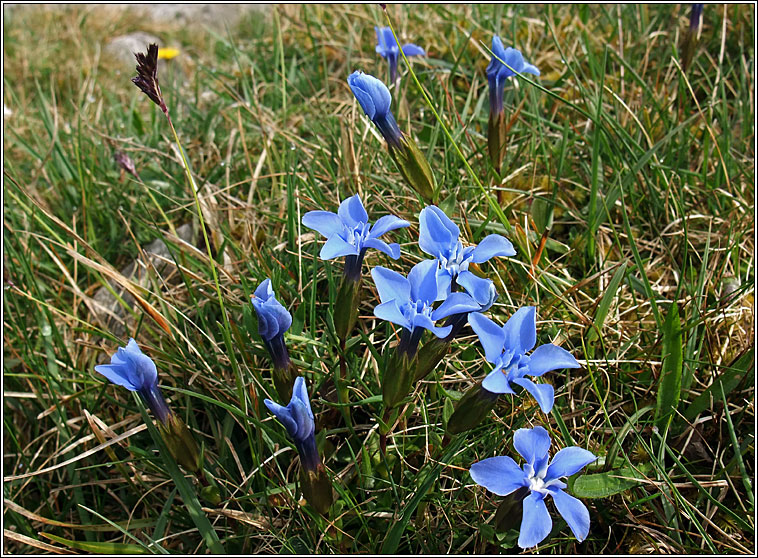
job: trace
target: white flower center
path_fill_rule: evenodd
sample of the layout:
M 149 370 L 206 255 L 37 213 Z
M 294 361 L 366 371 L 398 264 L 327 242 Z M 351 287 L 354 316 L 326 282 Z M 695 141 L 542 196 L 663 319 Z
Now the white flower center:
M 369 223 L 360 223 L 351 229 L 346 227 L 345 226 L 346 232 L 345 241 L 350 244 L 357 247 L 360 250 L 364 241 L 368 237 L 371 226 Z
M 463 246 L 461 241 L 458 241 L 454 247 L 448 252 L 447 256 L 440 257 L 441 267 L 449 272 L 451 276 L 456 277 L 461 271 L 467 271 L 470 263 L 470 250 L 466 250 Z

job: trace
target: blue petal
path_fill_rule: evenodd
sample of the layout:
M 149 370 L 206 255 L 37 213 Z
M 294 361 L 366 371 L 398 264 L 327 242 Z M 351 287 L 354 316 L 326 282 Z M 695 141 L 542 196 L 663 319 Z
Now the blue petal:
M 369 238 L 377 238 L 390 231 L 400 228 L 409 227 L 410 223 L 394 215 L 385 215 L 377 220 L 371 229 L 369 234 Z
M 515 312 L 503 327 L 505 338 L 504 346 L 509 349 L 513 350 L 518 354 L 523 354 L 533 348 L 536 341 L 536 332 L 535 307 L 522 307 Z
M 529 361 L 529 374 L 533 376 L 540 376 L 548 371 L 566 368 L 579 368 L 580 366 L 576 360 L 569 352 L 562 348 L 552 344 L 545 344 L 538 347 L 534 351 L 530 356 Z
M 511 242 L 501 235 L 493 234 L 483 239 L 476 247 L 473 251 L 471 256 L 474 263 L 482 263 L 487 261 L 493 257 L 509 257 L 517 254 Z
M 537 384 L 526 378 L 518 378 L 513 380 L 514 383 L 524 388 L 527 392 L 531 394 L 538 403 L 542 411 L 547 414 L 551 411 L 554 403 L 554 387 L 548 384 Z
M 268 399 L 264 399 L 264 403 L 271 413 L 275 415 L 285 428 L 290 436 L 293 437 L 296 435 L 298 426 L 291 414 L 290 410 Z
M 425 260 L 415 265 L 408 274 L 408 280 L 411 289 L 410 294 L 412 300 L 417 301 L 422 301 L 426 303 L 433 303 L 437 298 L 438 291 L 437 282 L 437 270 L 438 264 L 437 260 Z
M 127 344 L 124 348 L 125 351 L 135 354 L 143 354 L 135 340 L 132 338 L 130 338 Z
M 445 318 L 451 315 L 471 312 L 480 310 L 480 306 L 472 297 L 467 294 L 460 292 L 456 292 L 450 294 L 440 306 L 434 310 L 431 317 L 435 321 Z
M 348 83 L 357 100 L 368 117 L 373 121 L 379 118 L 385 118 L 389 112 L 391 101 L 391 95 L 386 85 L 376 78 L 372 76 L 356 71 L 348 77 Z
M 473 297 L 480 306 L 480 312 L 490 308 L 497 298 L 497 293 L 493 281 L 480 277 L 469 271 L 461 271 L 456 278 L 457 283 L 463 287 L 469 295 Z
M 427 206 L 419 213 L 419 247 L 426 253 L 436 257 L 445 256 L 457 242 L 459 235 L 459 229 L 440 209 L 435 206 Z
M 505 336 L 502 328 L 498 326 L 492 320 L 481 314 L 477 313 L 471 313 L 468 317 L 468 322 L 474 331 L 478 336 L 483 348 L 484 348 L 486 360 L 491 363 L 495 364 L 503 351 L 505 340 Z
M 342 201 L 338 209 L 338 215 L 342 222 L 350 228 L 354 228 L 361 224 L 364 224 L 368 222 L 368 215 L 358 195 L 354 195 Z
M 527 73 L 532 74 L 538 76 L 540 76 L 540 72 L 538 68 L 537 68 L 533 65 L 526 63 L 525 63 L 523 68 L 522 68 L 520 73 Z
M 424 49 L 414 44 L 409 43 L 402 46 L 402 50 L 406 57 L 415 56 L 423 56 L 426 54 Z
M 443 268 L 439 268 L 437 272 L 437 293 L 436 300 L 438 301 L 445 300 L 451 292 L 452 277 L 447 270 Z
M 545 479 L 547 481 L 558 478 L 571 476 L 579 471 L 587 465 L 597 460 L 596 456 L 587 450 L 576 446 L 572 446 L 563 449 L 555 454 L 549 465 Z
M 436 327 L 430 317 L 422 314 L 416 314 L 413 320 L 413 328 L 420 327 L 430 331 L 439 338 L 446 338 L 452 330 L 452 326 Z
M 135 384 L 132 371 L 127 364 L 108 364 L 104 365 L 96 365 L 94 368 L 98 373 L 106 377 L 112 383 L 126 388 L 131 391 L 136 391 L 141 387 L 139 384 Z
M 311 408 L 308 394 L 305 382 L 305 377 L 299 376 L 295 381 L 293 387 L 293 399 L 297 399 L 303 403 L 307 410 L 310 418 L 313 419 L 314 417 Z
M 536 546 L 546 538 L 552 529 L 552 521 L 542 496 L 539 492 L 532 492 L 523 502 L 523 511 L 522 520 L 518 542 L 519 547 L 526 549 Z
M 590 520 L 589 512 L 584 504 L 579 500 L 561 490 L 558 490 L 552 493 L 553 499 L 557 509 L 560 514 L 568 524 L 577 540 L 581 542 L 586 538 L 589 532 Z
M 397 43 L 391 30 L 389 27 L 375 27 L 377 38 L 376 52 L 385 58 L 398 49 Z
M 522 53 L 518 50 L 511 47 L 505 49 L 504 55 L 502 59 L 506 66 L 510 67 L 508 72 L 520 72 L 523 67 L 524 63 L 523 57 Z
M 500 60 L 504 59 L 505 51 L 500 36 L 494 35 L 492 41 L 492 49 L 493 55 L 487 67 L 486 72 L 489 80 L 497 80 L 499 70 L 503 67 Z M 500 84 L 496 83 L 494 84 L 490 84 L 496 87 Z
M 313 434 L 315 429 L 314 419 L 309 407 L 304 404 L 300 399 L 293 398 L 288 406 L 292 416 L 297 426 L 297 430 L 294 436 L 295 439 L 300 441 L 304 440 Z
M 409 330 L 413 330 L 413 324 L 407 319 L 398 306 L 397 302 L 394 300 L 389 300 L 391 301 L 383 302 L 374 308 L 374 315 L 378 318 L 393 323 Z
M 514 435 L 514 447 L 518 452 L 528 463 L 532 465 L 547 458 L 551 441 L 548 432 L 540 425 L 530 429 L 526 428 L 519 429 Z
M 528 483 L 522 470 L 511 457 L 505 456 L 498 456 L 485 459 L 473 464 L 470 469 L 470 473 L 473 480 L 481 486 L 500 496 L 506 496 L 523 486 L 528 486 Z
M 271 286 L 271 282 L 269 278 L 268 278 L 262 282 L 254 292 L 254 296 L 264 301 L 268 300 L 269 297 L 273 295 L 273 290 Z
M 496 368 L 485 377 L 482 383 L 482 387 L 491 393 L 504 394 L 515 394 L 508 381 L 507 376 L 500 367 Z
M 143 388 L 152 387 L 157 385 L 157 370 L 155 365 L 151 358 L 146 355 L 141 353 L 130 355 L 135 365 L 136 373 L 141 390 Z
M 398 300 L 401 305 L 410 300 L 411 288 L 408 280 L 400 274 L 396 272 L 380 266 L 371 269 L 371 274 L 377 289 L 381 302 L 384 303 L 394 300 Z
M 332 212 L 324 211 L 310 211 L 303 216 L 302 221 L 303 225 L 318 232 L 322 235 L 328 238 L 332 236 L 337 235 L 344 230 L 343 222 L 338 215 Z
M 319 257 L 323 260 L 328 260 L 339 257 L 349 255 L 356 255 L 360 252 L 357 247 L 349 243 L 338 235 L 335 235 L 330 237 L 322 247 Z
M 276 320 L 277 326 L 276 334 L 279 335 L 284 333 L 290 328 L 292 321 L 292 316 L 282 304 L 274 298 L 272 298 L 264 304 L 268 313 Z
M 400 246 L 396 243 L 388 244 L 380 239 L 376 238 L 369 238 L 363 243 L 363 247 L 376 249 L 388 255 L 393 259 L 398 259 L 400 256 Z

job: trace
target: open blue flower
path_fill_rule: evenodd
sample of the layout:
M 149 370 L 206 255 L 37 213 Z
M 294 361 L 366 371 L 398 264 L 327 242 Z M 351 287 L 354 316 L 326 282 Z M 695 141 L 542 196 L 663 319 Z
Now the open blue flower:
M 524 376 L 528 375 L 538 377 L 551 370 L 581 367 L 575 358 L 566 350 L 553 344 L 545 344 L 538 347 L 527 357 L 526 352 L 531 351 L 536 342 L 535 307 L 522 307 L 501 327 L 488 318 L 478 313 L 469 314 L 468 322 L 477 334 L 485 352 L 485 359 L 496 366 L 483 381 L 482 386 L 491 393 L 506 394 L 515 394 L 512 385 L 521 386 L 535 398 L 543 412 L 549 413 L 554 403 L 554 388 L 548 384 L 537 384 Z
M 459 238 L 460 234 L 459 228 L 437 207 L 432 205 L 424 208 L 419 215 L 419 247 L 426 253 L 436 258 L 439 263 L 438 277 L 439 285 L 438 298 L 442 299 L 450 293 L 453 279 L 466 288 L 468 292 L 477 299 L 481 298 L 473 293 L 484 293 L 492 290 L 486 280 L 477 276 L 468 270 L 470 263 L 483 263 L 496 256 L 514 256 L 516 252 L 511 242 L 501 235 L 493 234 L 486 236 L 479 245 L 464 247 Z
M 545 503 L 545 497 L 551 496 L 559 513 L 565 520 L 580 543 L 588 536 L 590 521 L 589 512 L 583 503 L 563 490 L 567 485 L 560 479 L 574 474 L 598 458 L 590 452 L 575 446 L 565 448 L 557 452 L 549 463 L 550 436 L 542 426 L 529 429 L 521 428 L 514 434 L 514 447 L 526 461 L 521 468 L 510 456 L 492 457 L 473 464 L 470 469 L 471 476 L 476 483 L 501 496 L 506 496 L 525 486 L 530 493 L 523 501 L 522 520 L 518 544 L 523 549 L 534 547 L 546 538 L 552 528 L 552 521 Z
M 119 347 L 116 353 L 112 355 L 110 364 L 98 365 L 94 367 L 96 371 L 104 376 L 113 383 L 138 393 L 145 403 L 153 412 L 160 421 L 166 423 L 171 413 L 158 387 L 157 369 L 151 358 L 142 353 L 134 339 L 130 339 L 125 347 Z
M 294 382 L 291 399 L 286 408 L 268 399 L 264 399 L 264 403 L 271 413 L 275 415 L 285 428 L 288 434 L 295 444 L 301 457 L 301 462 L 306 469 L 314 472 L 321 463 L 315 440 L 315 425 L 314 416 L 312 412 L 304 378 L 300 375 Z
M 376 52 L 388 60 L 390 71 L 390 81 L 394 82 L 396 78 L 400 49 L 390 27 L 375 27 L 377 41 Z M 415 56 L 421 56 L 425 55 L 424 49 L 414 44 L 404 44 L 402 50 L 406 57 Z
M 258 318 L 258 331 L 268 350 L 274 363 L 275 368 L 284 369 L 288 367 L 290 361 L 284 339 L 284 334 L 290 327 L 292 323 L 292 317 L 285 307 L 277 300 L 274 294 L 270 279 L 266 278 L 258 287 L 251 298 L 253 306 Z
M 394 259 L 400 257 L 400 249 L 397 243 L 388 244 L 379 238 L 389 231 L 410 226 L 408 222 L 393 215 L 382 216 L 373 226 L 368 221 L 368 216 L 358 194 L 341 201 L 337 214 L 327 211 L 311 211 L 303 215 L 302 224 L 317 231 L 328 239 L 320 251 L 320 258 L 325 261 L 346 255 L 345 274 L 355 281 L 360 276 L 361 266 L 366 249 L 371 248 L 379 250 Z
M 517 73 L 527 73 L 539 76 L 540 72 L 536 67 L 525 62 L 520 51 L 510 47 L 504 49 L 502 41 L 499 36 L 495 35 L 492 40 L 492 48 L 493 56 L 486 70 L 489 85 L 490 107 L 491 112 L 495 114 L 503 112 L 503 96 L 506 80 Z
M 356 70 L 347 79 L 348 84 L 361 107 L 369 118 L 377 127 L 384 138 L 392 148 L 400 148 L 402 144 L 402 134 L 390 109 L 392 98 L 389 90 L 383 82 L 375 77 Z
M 428 329 L 438 337 L 443 338 L 449 334 L 452 326 L 436 327 L 433 322 L 454 314 L 479 310 L 480 306 L 471 296 L 461 292 L 450 294 L 438 308 L 434 309 L 433 305 L 437 297 L 437 281 L 436 276 L 437 262 L 433 260 L 425 260 L 415 265 L 409 273 L 407 278 L 398 273 L 382 267 L 374 267 L 371 272 L 378 290 L 381 302 L 374 310 L 375 317 L 397 324 L 413 334 L 420 334 L 423 329 Z

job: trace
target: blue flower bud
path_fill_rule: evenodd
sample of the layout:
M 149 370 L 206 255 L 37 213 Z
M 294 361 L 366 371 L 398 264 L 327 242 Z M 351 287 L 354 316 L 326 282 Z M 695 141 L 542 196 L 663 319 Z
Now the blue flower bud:
M 95 370 L 113 383 L 132 391 L 136 391 L 159 420 L 163 423 L 167 422 L 171 413 L 158 387 L 157 369 L 152 359 L 142 353 L 134 339 L 130 339 L 126 347 L 119 347 L 116 353 L 112 355 L 110 364 L 95 366 Z
M 347 79 L 348 84 L 361 107 L 369 118 L 377 127 L 390 146 L 399 148 L 401 144 L 402 134 L 390 109 L 392 98 L 389 90 L 383 82 L 373 76 L 355 70 Z

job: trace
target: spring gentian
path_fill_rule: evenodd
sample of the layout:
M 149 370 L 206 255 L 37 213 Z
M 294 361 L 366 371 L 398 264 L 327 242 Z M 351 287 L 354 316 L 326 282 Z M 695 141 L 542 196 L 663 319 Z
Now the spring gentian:
M 288 434 L 295 444 L 301 457 L 301 461 L 304 467 L 309 470 L 315 470 L 321 462 L 317 449 L 315 439 L 315 427 L 314 416 L 311 409 L 309 398 L 305 385 L 305 379 L 300 375 L 294 382 L 291 399 L 286 407 L 280 405 L 269 399 L 265 399 L 264 403 L 271 413 L 275 415 L 285 428 Z
M 302 220 L 304 225 L 317 231 L 328 239 L 319 253 L 322 261 L 345 256 L 344 273 L 338 289 L 333 318 L 338 337 L 344 343 L 354 327 L 357 320 L 360 300 L 360 289 L 361 269 L 365 253 L 368 248 L 376 248 L 396 260 L 400 254 L 399 244 L 387 244 L 379 238 L 389 231 L 410 226 L 408 222 L 393 215 L 382 216 L 373 226 L 368 221 L 368 215 L 357 194 L 346 199 L 340 204 L 337 214 L 326 211 L 312 211 L 305 214 Z
M 597 459 L 590 451 L 574 446 L 565 448 L 557 452 L 549 463 L 550 436 L 543 427 L 538 426 L 531 429 L 521 428 L 514 434 L 514 447 L 526 461 L 521 468 L 510 456 L 492 457 L 473 464 L 470 469 L 471 476 L 476 483 L 500 496 L 507 496 L 524 487 L 529 491 L 523 502 L 522 520 L 518 542 L 519 546 L 524 549 L 534 547 L 546 538 L 552 529 L 552 521 L 545 502 L 546 496 L 551 496 L 559 513 L 565 520 L 580 543 L 588 536 L 590 521 L 589 512 L 582 502 L 564 491 L 567 485 L 560 479 L 574 474 Z
M 110 364 L 95 366 L 95 370 L 113 383 L 138 393 L 145 405 L 151 410 L 158 420 L 158 429 L 174 459 L 188 470 L 202 475 L 202 456 L 194 439 L 182 419 L 170 410 L 158 386 L 157 368 L 151 358 L 142 353 L 134 339 L 130 339 L 125 347 L 119 347 L 116 353 L 112 355 Z
M 466 285 L 467 291 L 479 301 L 485 295 L 476 293 L 488 293 L 490 288 L 485 279 L 480 278 L 469 271 L 469 264 L 474 263 L 483 263 L 496 256 L 512 256 L 516 254 L 511 241 L 500 235 L 492 234 L 484 238 L 479 245 L 464 247 L 459 238 L 460 230 L 438 207 L 432 205 L 424 208 L 419 215 L 420 230 L 419 235 L 419 247 L 426 253 L 436 258 L 439 263 L 438 277 L 439 285 L 439 297 L 443 298 L 450 293 L 453 280 L 462 285 Z
M 564 368 L 580 368 L 579 364 L 569 352 L 562 348 L 552 344 L 545 344 L 538 347 L 527 357 L 526 353 L 532 350 L 536 342 L 535 307 L 522 307 L 501 327 L 480 313 L 469 313 L 468 322 L 477 334 L 485 352 L 485 359 L 496 366 L 483 382 L 482 387 L 491 393 L 502 394 L 514 394 L 513 385 L 521 386 L 535 398 L 543 412 L 549 413 L 554 403 L 554 388 L 548 384 L 537 384 L 524 376 L 538 377 L 549 371 Z
M 142 353 L 134 339 L 130 339 L 126 347 L 119 347 L 116 353 L 112 355 L 110 364 L 95 366 L 95 370 L 113 383 L 124 387 L 130 391 L 136 391 L 162 424 L 166 423 L 171 413 L 164 399 L 158 386 L 157 370 L 153 361 L 146 355 Z
M 302 467 L 300 477 L 303 490 L 308 502 L 323 514 L 327 514 L 332 502 L 332 490 L 331 483 L 322 464 L 318 451 L 315 436 L 315 422 L 303 376 L 298 376 L 294 382 L 291 399 L 286 407 L 265 398 L 264 403 L 271 413 L 275 415 L 285 428 L 289 436 L 293 441 L 299 454 Z
M 503 112 L 503 96 L 506 80 L 518 73 L 527 73 L 539 76 L 540 72 L 536 67 L 525 62 L 521 52 L 511 47 L 504 48 L 501 38 L 495 35 L 492 40 L 492 49 L 493 55 L 486 70 L 489 86 L 490 112 L 496 114 Z
M 377 41 L 376 52 L 386 59 L 389 63 L 390 75 L 390 81 L 395 82 L 397 74 L 397 69 L 400 49 L 390 27 L 375 27 Z M 403 44 L 402 51 L 406 57 L 426 55 L 424 49 L 414 44 Z
M 436 195 L 436 182 L 428 162 L 412 138 L 403 134 L 400 130 L 390 109 L 392 98 L 388 89 L 385 84 L 375 77 L 356 71 L 348 77 L 347 82 L 361 107 L 370 120 L 375 124 L 379 131 L 387 142 L 390 154 L 395 161 L 406 182 L 427 202 L 433 201 Z
M 472 274 L 466 274 L 476 278 L 469 284 L 462 284 L 466 292 L 479 307 L 472 310 L 453 314 L 447 317 L 444 325 L 451 327 L 450 332 L 443 338 L 435 337 L 424 344 L 419 350 L 416 364 L 415 381 L 419 381 L 428 375 L 442 360 L 447 353 L 453 340 L 460 335 L 467 322 L 469 312 L 483 312 L 489 309 L 499 297 L 493 282 L 488 279 L 481 280 Z
M 415 265 L 409 273 L 407 278 L 396 272 L 380 267 L 372 268 L 372 274 L 382 303 L 374 308 L 374 316 L 401 326 L 403 330 L 400 341 L 387 366 L 382 381 L 383 402 L 386 410 L 394 408 L 410 391 L 416 373 L 415 360 L 419 341 L 424 330 L 428 329 L 439 338 L 443 338 L 450 334 L 453 326 L 436 327 L 433 322 L 451 315 L 476 310 L 481 306 L 469 295 L 461 292 L 453 293 L 435 310 L 432 306 L 437 298 L 436 261 L 426 260 Z
M 336 214 L 328 211 L 311 211 L 303 215 L 302 224 L 317 231 L 328 239 L 320 251 L 320 257 L 323 261 L 345 256 L 345 275 L 352 280 L 357 280 L 360 276 L 362 262 L 367 248 L 375 248 L 396 260 L 400 255 L 400 249 L 397 243 L 388 244 L 379 238 L 389 231 L 410 226 L 408 222 L 393 215 L 386 215 L 378 219 L 374 225 L 369 223 L 367 212 L 357 194 L 342 201 Z
M 356 70 L 346 79 L 356 99 L 367 116 L 377 127 L 384 138 L 391 147 L 401 148 L 402 133 L 399 128 L 390 109 L 392 98 L 389 90 L 383 82 L 375 77 Z
M 433 304 L 437 298 L 436 260 L 425 260 L 415 265 L 409 273 L 407 278 L 396 272 L 382 267 L 374 267 L 371 272 L 377 288 L 381 302 L 374 310 L 375 316 L 403 327 L 408 334 L 405 338 L 415 340 L 408 349 L 413 353 L 423 330 L 427 329 L 442 339 L 450 333 L 451 326 L 437 327 L 434 322 L 453 314 L 477 310 L 481 307 L 472 297 L 464 293 L 451 293 L 438 308 L 434 309 Z
M 284 334 L 290 327 L 292 323 L 292 317 L 285 307 L 277 300 L 274 294 L 270 279 L 266 278 L 257 288 L 251 298 L 252 304 L 258 318 L 258 331 L 270 355 L 274 366 L 273 377 L 278 394 L 284 399 L 290 397 L 293 383 L 298 374 L 296 368 L 290 359 L 284 339 Z

